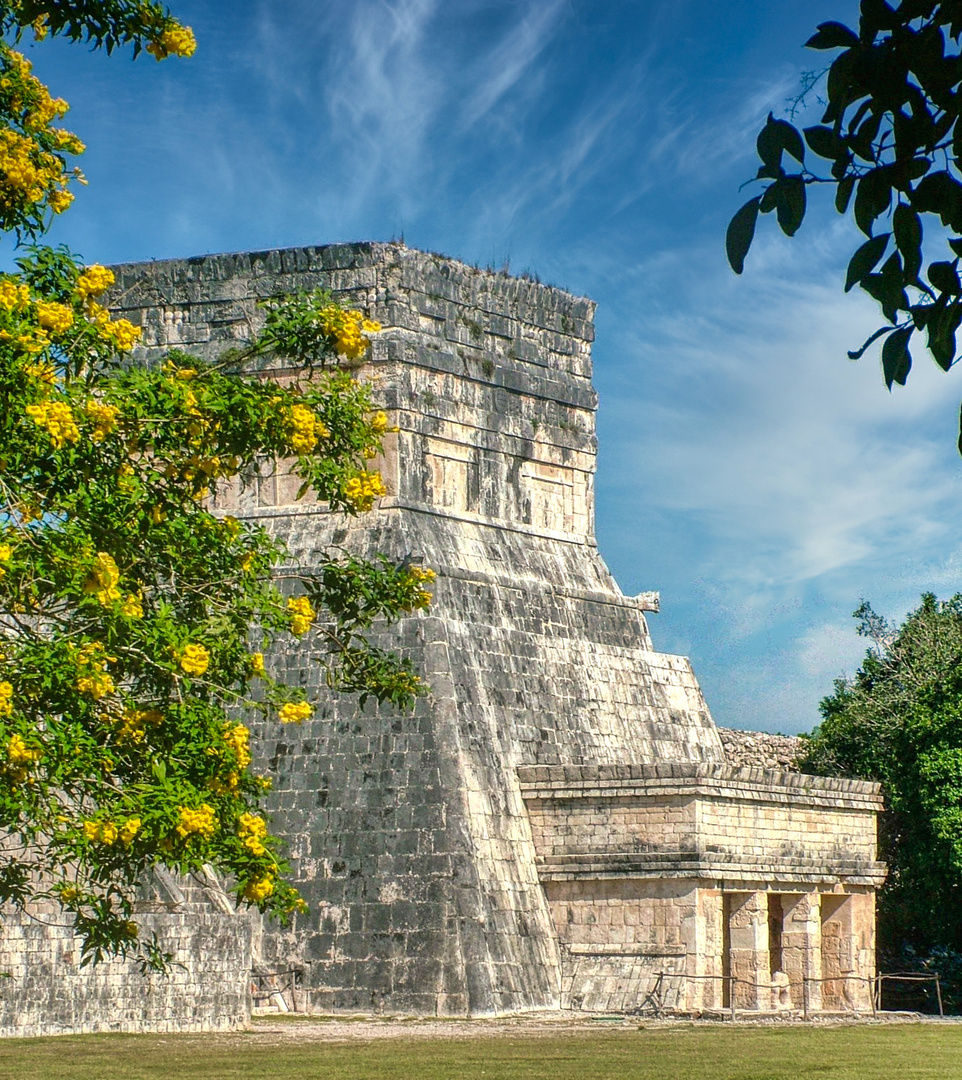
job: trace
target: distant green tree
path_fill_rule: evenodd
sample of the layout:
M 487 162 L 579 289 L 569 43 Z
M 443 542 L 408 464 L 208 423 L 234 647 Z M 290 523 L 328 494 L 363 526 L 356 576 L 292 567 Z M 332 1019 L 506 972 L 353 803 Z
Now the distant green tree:
M 962 593 L 944 602 L 926 593 L 919 607 L 898 628 L 884 621 L 864 602 L 855 613 L 859 633 L 873 642 L 853 680 L 837 679 L 834 693 L 821 702 L 822 723 L 810 738 L 803 766 L 809 772 L 874 779 L 882 784 L 887 808 L 880 821 L 880 852 L 889 865 L 889 877 L 879 897 L 879 939 L 882 955 L 894 959 L 908 947 L 923 956 L 940 947 L 962 952 Z
M 866 238 L 850 258 L 844 291 L 857 285 L 879 302 L 886 321 L 850 358 L 858 359 L 873 341 L 884 337 L 881 356 L 885 385 L 906 383 L 912 362 L 909 346 L 915 331 L 925 332 L 928 351 L 946 372 L 958 361 L 957 332 L 962 322 L 962 282 L 958 271 L 962 248 L 962 125 L 959 121 L 962 77 L 962 2 L 958 0 L 904 0 L 893 8 L 883 0 L 861 0 L 858 31 L 837 22 L 823 22 L 806 44 L 815 50 L 840 50 L 828 68 L 806 79 L 806 91 L 824 87 L 826 107 L 820 123 L 800 131 L 791 123 L 770 114 L 756 141 L 761 164 L 755 178 L 769 183 L 734 215 L 727 232 L 727 253 L 732 268 L 740 274 L 754 235 L 758 214 L 774 212 L 784 234 L 794 236 L 805 216 L 807 191 L 814 184 L 834 188 L 836 210 L 844 215 L 851 206 L 856 224 Z

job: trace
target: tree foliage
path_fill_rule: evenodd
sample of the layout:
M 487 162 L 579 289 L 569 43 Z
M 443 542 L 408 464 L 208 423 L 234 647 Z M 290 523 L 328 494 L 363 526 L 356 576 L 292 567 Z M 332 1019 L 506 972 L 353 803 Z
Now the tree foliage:
M 790 122 L 770 114 L 756 141 L 761 164 L 755 179 L 767 182 L 762 190 L 734 215 L 727 233 L 728 261 L 741 274 L 759 215 L 774 212 L 782 232 L 792 237 L 803 221 L 812 184 L 833 187 L 837 212 L 851 212 L 865 239 L 849 259 L 844 291 L 858 285 L 880 304 L 886 323 L 849 357 L 856 360 L 880 337 L 883 375 L 888 388 L 906 382 L 912 366 L 911 340 L 919 332 L 936 363 L 947 372 L 958 360 L 957 333 L 962 321 L 962 284 L 958 270 L 962 249 L 962 125 L 959 121 L 961 71 L 962 3 L 958 0 L 905 0 L 893 7 L 883 0 L 861 0 L 857 31 L 838 22 L 821 23 L 807 47 L 838 52 L 824 73 L 825 110 L 820 123 L 800 131 Z
M 40 900 L 59 906 L 82 934 L 85 960 L 135 949 L 149 965 L 164 966 L 155 942 L 140 942 L 132 904 L 138 882 L 157 865 L 186 874 L 210 865 L 230 880 L 238 901 L 284 916 L 302 903 L 283 879 L 284 865 L 259 804 L 271 781 L 252 773 L 248 729 L 237 717 L 252 709 L 277 722 L 302 722 L 314 709 L 301 691 L 273 678 L 264 657 L 279 637 L 312 638 L 332 688 L 405 707 L 424 689 L 410 665 L 369 645 L 364 635 L 377 618 L 391 620 L 429 605 L 430 570 L 328 553 L 310 574 L 275 570 L 287 561 L 282 546 L 259 527 L 211 512 L 211 499 L 226 485 L 244 483 L 273 468 L 292 473 L 334 512 L 351 515 L 367 511 L 385 490 L 371 464 L 389 421 L 340 361 L 363 356 L 379 326 L 320 292 L 267 303 L 263 330 L 250 345 L 210 364 L 176 351 L 154 367 L 127 361 L 141 329 L 111 315 L 102 302 L 113 273 L 47 247 L 21 247 L 18 273 L 0 275 L 0 758 L 0 900 L 24 908 Z M 67 107 L 51 97 L 13 45 L 0 42 L 0 226 L 33 237 L 70 203 L 66 155 L 83 151 L 75 137 L 50 125 Z M 0 24 L 13 40 L 25 26 L 109 49 L 125 42 L 158 56 L 193 53 L 193 35 L 154 3 L 120 0 L 28 3 L 0 3 Z M 304 372 L 299 382 L 283 386 L 253 373 L 265 355 L 284 359 Z
M 900 627 L 889 625 L 864 602 L 855 613 L 859 633 L 873 642 L 853 680 L 836 680 L 834 693 L 821 702 L 822 723 L 810 739 L 804 766 L 814 773 L 860 777 L 881 782 L 887 806 L 880 822 L 880 850 L 889 867 L 889 877 L 880 895 L 880 945 L 886 954 L 894 956 L 908 946 L 924 952 L 939 947 L 962 951 L 962 593 L 943 603 L 928 593 Z

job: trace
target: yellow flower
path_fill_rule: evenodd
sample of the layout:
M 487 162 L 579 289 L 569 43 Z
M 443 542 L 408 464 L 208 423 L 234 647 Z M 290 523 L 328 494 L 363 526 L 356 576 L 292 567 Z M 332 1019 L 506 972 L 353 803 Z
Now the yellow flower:
M 31 749 L 19 734 L 13 734 L 10 739 L 7 748 L 7 758 L 13 766 L 29 766 L 42 758 L 42 751 L 38 749 Z
M 131 350 L 140 338 L 142 334 L 142 327 L 132 325 L 126 318 L 112 321 L 99 322 L 101 338 L 113 347 L 119 352 L 127 352 Z
M 86 415 L 93 425 L 93 429 L 91 433 L 91 440 L 96 443 L 100 443 L 116 426 L 120 411 L 117 407 L 105 404 L 92 398 L 86 402 L 84 409 Z
M 12 558 L 13 548 L 9 543 L 0 543 L 0 563 L 8 562 Z M 0 564 L 0 578 L 6 575 L 6 569 Z
M 74 317 L 72 309 L 64 304 L 53 302 L 38 301 L 36 305 L 37 316 L 40 326 L 57 334 L 65 333 L 73 325 Z
M 250 657 L 252 670 L 255 675 L 261 677 L 266 677 L 266 671 L 263 652 L 254 652 Z
M 372 508 L 374 500 L 388 494 L 379 472 L 365 472 L 350 478 L 344 486 L 344 495 L 347 501 L 355 510 L 366 511 Z
M 137 833 L 141 829 L 142 823 L 140 818 L 134 817 L 128 819 L 121 827 L 119 831 L 119 836 L 122 843 L 127 847 L 132 842 Z
M 107 655 L 103 645 L 98 642 L 87 642 L 76 656 L 76 663 L 81 674 L 76 684 L 79 691 L 90 695 L 95 701 L 114 691 L 115 687 L 113 679 L 106 671 L 106 663 L 116 661 L 115 657 Z
M 388 425 L 388 420 L 386 414 L 382 411 L 378 411 L 370 420 L 371 426 L 376 433 L 380 434 L 386 432 Z
M 230 727 L 225 734 L 225 741 L 236 756 L 238 767 L 242 769 L 250 765 L 251 757 L 249 749 L 249 731 L 246 726 L 239 724 Z
M 105 844 L 110 845 L 114 843 L 118 837 L 118 830 L 116 825 L 111 822 L 102 822 L 100 830 L 99 840 Z
M 143 618 L 144 612 L 142 601 L 142 596 L 139 594 L 129 594 L 121 606 L 120 610 L 122 615 L 128 618 L 135 619 Z
M 115 277 L 112 271 L 98 264 L 93 265 L 85 268 L 78 278 L 76 288 L 76 294 L 82 300 L 102 294 L 115 282 Z
M 288 425 L 290 429 L 290 445 L 292 450 L 299 454 L 307 454 L 313 450 L 319 438 L 327 437 L 330 432 L 320 419 L 306 406 L 300 404 L 296 404 L 291 407 L 288 417 Z
M 307 632 L 315 618 L 316 614 L 309 599 L 305 596 L 288 598 L 287 606 L 291 619 L 291 631 L 296 636 L 301 636 Z
M 253 879 L 248 883 L 243 892 L 243 897 L 248 900 L 257 903 L 266 899 L 274 892 L 274 881 L 268 876 L 264 876 L 257 879 Z
M 146 50 L 159 61 L 171 55 L 186 57 L 192 56 L 196 49 L 196 40 L 190 27 L 186 27 L 175 24 L 163 32 L 159 38 L 147 45 Z
M 0 282 L 0 310 L 8 312 L 25 307 L 30 301 L 29 287 L 6 278 Z
M 279 711 L 279 717 L 282 723 L 300 723 L 309 718 L 313 712 L 313 708 L 308 702 L 297 702 L 295 703 L 287 703 L 282 706 Z
M 120 598 L 120 591 L 117 586 L 120 578 L 119 570 L 114 560 L 108 553 L 98 552 L 90 574 L 84 583 L 83 590 L 86 595 L 94 595 L 102 605 L 106 606 Z
M 62 402 L 48 400 L 39 404 L 26 406 L 25 413 L 38 426 L 46 430 L 54 448 L 59 449 L 67 442 L 77 442 L 81 435 L 70 407 Z
M 13 688 L 10 682 L 3 680 L 0 684 L 0 716 L 11 716 L 13 709 L 12 703 L 13 693 Z
M 187 674 L 199 676 L 204 674 L 208 669 L 210 661 L 210 654 L 204 646 L 192 643 L 185 646 L 180 655 L 180 665 Z
M 27 366 L 24 370 L 27 375 L 40 381 L 48 385 L 53 385 L 56 381 L 57 376 L 56 369 L 53 364 L 48 361 L 42 361 Z
M 183 838 L 188 838 L 195 833 L 205 839 L 211 838 L 215 833 L 217 826 L 217 819 L 214 809 L 205 803 L 197 810 L 186 807 L 179 807 L 179 823 L 176 828 L 176 832 Z
M 265 820 L 261 817 L 248 813 L 243 813 L 239 819 L 238 835 L 244 845 L 253 855 L 258 856 L 265 854 L 268 848 L 262 842 L 267 834 L 267 828 Z

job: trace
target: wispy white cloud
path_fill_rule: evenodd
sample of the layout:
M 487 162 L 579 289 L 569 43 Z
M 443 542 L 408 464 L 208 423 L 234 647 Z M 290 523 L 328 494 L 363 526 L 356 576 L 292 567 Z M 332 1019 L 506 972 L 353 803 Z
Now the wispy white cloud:
M 535 0 L 523 6 L 523 13 L 511 26 L 501 41 L 477 60 L 471 68 L 474 74 L 472 87 L 464 99 L 460 110 L 463 129 L 471 128 L 492 111 L 499 102 L 523 79 L 537 78 L 532 72 L 533 65 L 548 43 L 560 20 L 560 16 L 567 5 L 566 0 Z

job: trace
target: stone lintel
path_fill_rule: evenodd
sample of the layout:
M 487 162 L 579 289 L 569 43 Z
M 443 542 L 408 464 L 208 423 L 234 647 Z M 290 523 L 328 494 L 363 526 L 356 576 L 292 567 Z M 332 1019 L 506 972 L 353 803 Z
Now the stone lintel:
M 644 879 L 696 879 L 703 888 L 708 880 L 720 888 L 741 891 L 778 891 L 787 885 L 790 892 L 814 891 L 815 887 L 829 885 L 879 887 L 885 880 L 886 864 L 881 862 L 862 863 L 789 857 L 777 860 L 753 860 L 717 853 L 683 852 L 647 852 L 643 853 L 591 853 L 537 857 L 539 878 L 543 881 L 586 879 L 599 880 L 631 878 Z
M 522 794 L 526 801 L 551 800 L 611 799 L 621 797 L 672 796 L 746 800 L 760 802 L 881 811 L 883 806 L 879 785 L 872 782 L 727 765 L 675 762 L 652 765 L 603 765 L 554 767 L 538 766 L 521 767 L 518 772 Z

